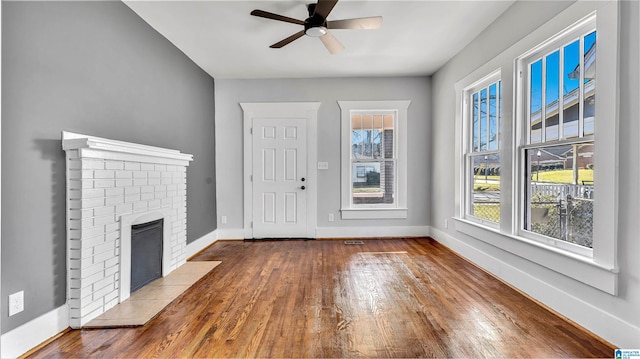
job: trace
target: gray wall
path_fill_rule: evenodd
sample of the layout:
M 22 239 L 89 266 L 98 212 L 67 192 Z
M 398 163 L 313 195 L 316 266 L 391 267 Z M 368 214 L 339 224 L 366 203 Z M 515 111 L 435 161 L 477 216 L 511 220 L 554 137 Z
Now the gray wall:
M 174 149 L 194 155 L 194 160 L 188 168 L 187 197 L 187 224 L 188 242 L 215 230 L 214 80 L 121 2 L 3 2 L 2 41 L 2 292 L 1 310 L 3 333 L 64 304 L 66 294 L 65 181 L 65 163 L 60 138 L 62 130 Z M 7 318 L 7 295 L 21 290 L 25 290 L 25 311 Z
M 483 242 L 456 231 L 453 225 L 445 228 L 445 220 L 455 216 L 455 185 L 457 181 L 451 163 L 455 163 L 455 110 L 457 106 L 454 84 L 477 69 L 482 68 L 488 72 L 500 67 L 509 72 L 513 65 L 513 57 L 509 58 L 499 55 L 505 50 L 569 6 L 572 2 L 557 2 L 525 1 L 517 2 L 461 52 L 438 71 L 433 77 L 434 108 L 433 117 L 431 153 L 434 167 L 441 170 L 430 177 L 432 207 L 430 225 L 444 237 L 455 238 L 451 242 L 456 250 L 489 263 L 485 268 L 503 278 L 510 277 L 509 270 L 525 273 L 526 280 L 513 284 L 519 288 L 544 287 L 551 288 L 583 306 L 592 306 L 593 312 L 578 313 L 570 319 L 580 322 L 588 322 L 590 317 L 609 317 L 625 323 L 631 328 L 640 328 L 640 276 L 640 263 L 637 259 L 640 252 L 638 237 L 640 230 L 640 198 L 639 185 L 640 148 L 638 144 L 640 111 L 638 107 L 639 57 L 638 1 L 622 1 L 620 9 L 620 124 L 619 153 L 620 169 L 618 187 L 618 242 L 619 292 L 617 297 L 610 295 Z M 597 325 L 601 330 L 598 334 L 605 337 L 616 331 L 613 323 L 604 322 Z M 503 83 L 506 88 L 512 89 L 512 75 L 503 73 Z M 538 292 L 529 292 L 533 297 L 550 299 L 548 293 Z M 512 123 L 506 123 L 502 133 L 510 133 Z M 596 2 L 578 2 L 585 6 L 596 6 Z M 511 114 L 505 114 L 505 122 L 510 122 Z M 566 301 L 565 308 L 571 305 L 571 301 Z M 506 145 L 510 147 L 510 141 L 508 136 Z M 615 343 L 615 338 L 608 337 Z
M 216 144 L 219 152 L 217 157 L 218 169 L 217 186 L 218 214 L 228 216 L 228 224 L 219 224 L 220 231 L 241 229 L 243 225 L 243 179 L 242 134 L 243 114 L 239 102 L 280 102 L 317 101 L 321 103 L 318 115 L 318 161 L 329 162 L 329 170 L 318 171 L 318 227 L 421 226 L 426 226 L 430 208 L 427 188 L 427 179 L 431 171 L 428 160 L 431 104 L 431 80 L 427 77 L 396 77 L 389 78 L 291 79 L 257 80 L 216 80 L 216 125 L 217 133 Z M 408 205 L 409 211 L 407 220 L 381 220 L 369 221 L 340 219 L 340 112 L 337 100 L 412 100 L 408 112 Z M 328 222 L 328 213 L 334 213 L 335 222 Z

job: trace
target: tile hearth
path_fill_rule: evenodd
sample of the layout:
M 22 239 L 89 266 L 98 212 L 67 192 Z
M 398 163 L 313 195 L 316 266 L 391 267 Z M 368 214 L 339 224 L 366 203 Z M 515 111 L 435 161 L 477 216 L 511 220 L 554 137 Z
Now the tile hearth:
M 152 319 L 167 306 L 213 269 L 221 263 L 219 260 L 209 262 L 188 262 L 165 277 L 157 279 L 134 293 L 127 299 L 86 324 L 83 328 L 104 328 L 125 327 L 142 326 Z

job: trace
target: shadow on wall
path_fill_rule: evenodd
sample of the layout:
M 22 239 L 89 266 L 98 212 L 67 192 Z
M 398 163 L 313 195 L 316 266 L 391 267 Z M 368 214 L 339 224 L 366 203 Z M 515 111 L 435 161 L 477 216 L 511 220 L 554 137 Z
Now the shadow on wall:
M 53 286 L 55 302 L 56 306 L 63 305 L 66 300 L 66 290 L 67 286 L 66 279 L 66 192 L 66 173 L 65 154 L 62 148 L 61 140 L 57 139 L 34 139 L 34 147 L 41 153 L 41 158 L 49 162 L 51 167 L 51 226 L 52 232 L 50 237 L 51 241 L 52 254 Z

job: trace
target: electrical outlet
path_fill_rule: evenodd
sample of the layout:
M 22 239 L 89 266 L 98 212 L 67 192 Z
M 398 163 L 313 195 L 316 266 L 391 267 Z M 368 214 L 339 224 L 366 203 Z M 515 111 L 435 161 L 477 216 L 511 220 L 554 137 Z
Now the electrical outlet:
M 445 219 L 444 222 L 444 228 L 447 229 L 448 229 L 448 219 Z
M 329 213 L 328 216 L 328 220 L 329 222 L 333 222 L 334 220 L 334 215 L 333 213 Z
M 221 216 L 221 224 L 227 224 L 227 216 Z
M 9 316 L 12 316 L 24 310 L 24 291 L 20 291 L 9 296 Z

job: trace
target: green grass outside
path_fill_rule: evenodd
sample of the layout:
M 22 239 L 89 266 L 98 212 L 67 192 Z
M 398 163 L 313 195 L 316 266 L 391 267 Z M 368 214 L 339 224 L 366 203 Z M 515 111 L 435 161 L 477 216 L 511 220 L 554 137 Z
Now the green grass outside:
M 573 170 L 555 170 L 553 171 L 542 171 L 537 174 L 535 172 L 531 175 L 534 181 L 537 178 L 539 182 L 557 183 L 568 184 L 573 184 Z M 582 181 L 593 181 L 593 169 L 578 169 L 578 184 L 582 184 Z
M 490 175 L 486 176 L 486 179 L 490 181 L 492 180 L 494 181 L 498 181 L 500 180 L 500 176 L 493 175 Z M 474 175 L 474 180 L 478 181 L 482 181 L 485 180 L 485 176 L 483 175 Z

